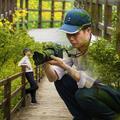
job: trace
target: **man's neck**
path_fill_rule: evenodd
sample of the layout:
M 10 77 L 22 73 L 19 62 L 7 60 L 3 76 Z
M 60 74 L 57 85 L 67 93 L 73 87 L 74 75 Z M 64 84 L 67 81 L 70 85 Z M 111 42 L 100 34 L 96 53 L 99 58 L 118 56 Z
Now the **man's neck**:
M 77 49 L 79 50 L 81 54 L 85 54 L 88 50 L 89 44 L 80 48 Z

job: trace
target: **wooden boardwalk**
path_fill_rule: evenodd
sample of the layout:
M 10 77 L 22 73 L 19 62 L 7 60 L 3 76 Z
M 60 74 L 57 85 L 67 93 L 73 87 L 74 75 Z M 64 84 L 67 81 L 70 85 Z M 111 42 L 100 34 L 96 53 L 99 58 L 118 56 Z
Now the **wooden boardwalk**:
M 42 79 L 39 86 L 39 90 L 37 92 L 37 99 L 39 104 L 33 105 L 29 104 L 24 108 L 21 109 L 20 112 L 18 112 L 14 119 L 15 120 L 72 120 L 72 117 L 66 107 L 61 99 L 58 94 L 53 84 L 53 83 L 48 82 L 47 78 L 43 78 L 45 79 Z

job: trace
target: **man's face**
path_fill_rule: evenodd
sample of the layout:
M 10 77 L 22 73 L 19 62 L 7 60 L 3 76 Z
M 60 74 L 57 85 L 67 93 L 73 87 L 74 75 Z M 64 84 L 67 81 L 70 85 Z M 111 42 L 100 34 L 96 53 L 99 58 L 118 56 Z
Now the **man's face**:
M 91 29 L 89 28 L 85 30 L 82 30 L 74 34 L 67 34 L 69 33 L 66 34 L 68 39 L 72 45 L 73 47 L 78 49 L 82 48 L 87 45 L 89 44 L 89 42 L 91 34 Z

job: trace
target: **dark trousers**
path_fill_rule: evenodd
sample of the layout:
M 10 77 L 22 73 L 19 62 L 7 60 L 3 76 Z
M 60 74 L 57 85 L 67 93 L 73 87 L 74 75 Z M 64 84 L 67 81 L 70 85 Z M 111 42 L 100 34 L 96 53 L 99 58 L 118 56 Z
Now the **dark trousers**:
M 33 72 L 26 72 L 25 75 L 30 85 L 30 88 L 26 89 L 26 93 L 28 94 L 29 92 L 31 95 L 31 102 L 36 102 L 36 91 L 38 88 L 36 81 L 34 80 L 34 76 Z
M 103 86 L 99 85 L 97 87 L 87 88 L 78 89 L 76 82 L 73 78 L 68 75 L 64 75 L 62 79 L 61 80 L 57 80 L 55 83 L 56 88 L 59 94 L 65 103 L 71 114 L 73 115 L 74 119 L 75 120 L 112 120 L 115 118 L 116 114 L 120 112 L 120 96 L 119 92 L 107 86 Z
M 65 103 L 68 109 L 73 116 L 74 118 L 74 120 L 91 120 L 90 116 L 87 115 L 80 107 L 75 98 L 75 94 L 78 89 L 76 81 L 71 78 L 73 77 L 70 77 L 70 76 L 66 74 L 66 76 L 65 74 L 61 80 L 54 81 L 56 82 L 54 83 L 57 90 L 59 94 Z
M 115 90 L 110 87 L 103 85 L 96 85 L 98 86 L 94 86 L 91 88 L 86 89 L 88 88 L 79 89 L 76 93 L 76 95 L 75 93 L 76 99 L 81 108 L 86 111 L 86 113 L 95 118 L 99 118 L 99 120 L 114 120 L 116 116 L 116 115 L 120 113 L 120 93 L 116 90 Z

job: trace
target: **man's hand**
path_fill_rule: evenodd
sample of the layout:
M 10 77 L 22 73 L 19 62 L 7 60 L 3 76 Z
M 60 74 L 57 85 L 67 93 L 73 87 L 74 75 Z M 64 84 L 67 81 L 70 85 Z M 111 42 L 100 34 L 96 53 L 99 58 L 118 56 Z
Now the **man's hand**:
M 80 79 L 80 75 L 79 71 L 78 71 L 65 63 L 64 63 L 63 59 L 59 58 L 60 57 L 51 56 L 51 57 L 53 60 L 46 62 L 49 64 L 58 66 L 67 71 L 68 74 L 72 76 L 72 78 L 76 80 L 77 81 L 81 80 Z
M 54 60 L 48 61 L 49 64 L 58 66 L 64 69 L 66 68 L 66 64 L 64 63 L 63 59 L 59 58 L 60 57 L 56 57 L 52 55 L 51 54 L 51 58 Z

